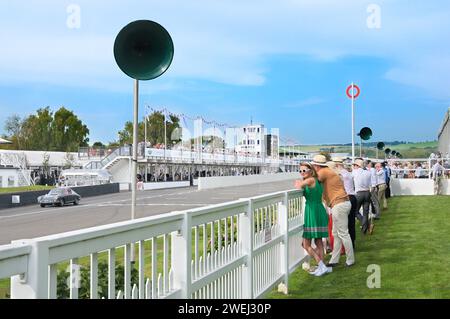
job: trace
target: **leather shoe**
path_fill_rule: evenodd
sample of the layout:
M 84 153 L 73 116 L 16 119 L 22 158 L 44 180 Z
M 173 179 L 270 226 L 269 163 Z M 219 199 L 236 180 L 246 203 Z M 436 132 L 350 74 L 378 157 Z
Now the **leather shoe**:
M 334 267 L 338 265 L 338 263 L 327 263 L 326 266 L 329 267 Z
M 346 268 L 348 268 L 352 267 L 355 263 L 349 264 L 346 263 Z

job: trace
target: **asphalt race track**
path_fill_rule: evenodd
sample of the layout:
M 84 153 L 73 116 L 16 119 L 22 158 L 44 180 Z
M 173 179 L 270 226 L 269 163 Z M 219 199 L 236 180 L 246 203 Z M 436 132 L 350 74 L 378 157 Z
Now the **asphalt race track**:
M 130 219 L 131 192 L 120 193 L 82 199 L 78 206 L 50 207 L 42 208 L 38 205 L 9 209 L 0 210 L 0 244 L 7 244 L 14 240 L 38 237 L 57 233 L 113 223 Z M 200 191 L 195 187 L 145 191 L 138 191 L 137 196 L 136 218 L 140 218 L 169 212 L 189 209 L 249 197 L 285 190 L 293 189 L 294 181 L 285 181 L 283 182 L 269 183 L 247 186 L 242 186 Z

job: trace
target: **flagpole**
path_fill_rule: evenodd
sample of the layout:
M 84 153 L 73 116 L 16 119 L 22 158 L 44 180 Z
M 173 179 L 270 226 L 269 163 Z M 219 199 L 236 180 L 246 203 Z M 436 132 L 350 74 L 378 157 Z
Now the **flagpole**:
M 352 87 L 351 91 L 352 99 L 351 97 L 352 104 L 351 102 L 352 120 L 352 162 L 354 162 L 355 158 L 355 152 L 354 137 L 355 133 L 354 128 L 354 84 L 352 81 L 351 86 Z

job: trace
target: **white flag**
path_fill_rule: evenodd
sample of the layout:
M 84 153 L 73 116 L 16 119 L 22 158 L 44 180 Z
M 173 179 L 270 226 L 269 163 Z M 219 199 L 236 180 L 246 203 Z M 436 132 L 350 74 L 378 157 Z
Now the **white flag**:
M 165 114 L 165 120 L 166 122 L 171 123 L 172 121 L 171 122 L 170 117 L 166 112 Z

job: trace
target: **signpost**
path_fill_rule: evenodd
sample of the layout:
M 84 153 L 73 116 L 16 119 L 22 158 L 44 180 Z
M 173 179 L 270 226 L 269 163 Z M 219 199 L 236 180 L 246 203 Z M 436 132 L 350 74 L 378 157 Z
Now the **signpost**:
M 348 97 L 352 100 L 352 161 L 354 161 L 355 155 L 355 151 L 354 138 L 355 134 L 354 127 L 354 100 L 358 97 L 360 93 L 360 89 L 357 85 L 352 82 L 350 86 L 347 87 L 346 93 Z

